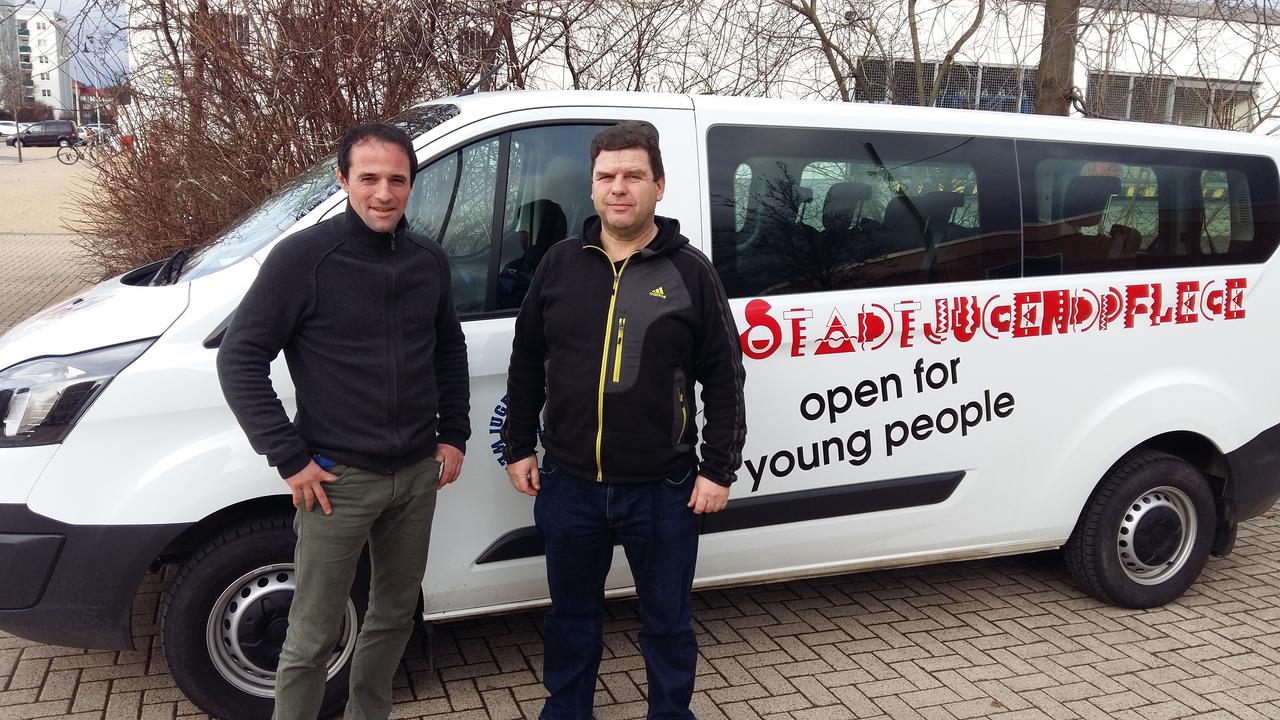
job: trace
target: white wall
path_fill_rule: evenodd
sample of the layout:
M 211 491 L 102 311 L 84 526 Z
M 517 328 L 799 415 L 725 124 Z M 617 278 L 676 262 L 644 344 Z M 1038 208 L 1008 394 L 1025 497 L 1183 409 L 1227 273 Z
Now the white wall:
M 71 86 L 71 70 L 65 20 L 55 12 L 25 8 L 18 11 L 18 18 L 26 21 L 29 32 L 29 42 L 31 49 L 31 75 L 34 85 L 35 101 L 52 107 L 59 118 L 74 111 L 74 97 Z

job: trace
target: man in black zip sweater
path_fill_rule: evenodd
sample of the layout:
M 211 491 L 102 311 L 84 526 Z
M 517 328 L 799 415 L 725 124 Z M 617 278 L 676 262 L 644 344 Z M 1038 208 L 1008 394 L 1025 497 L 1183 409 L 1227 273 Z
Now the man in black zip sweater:
M 738 334 L 724 291 L 709 261 L 680 235 L 677 221 L 653 214 L 666 186 L 656 128 L 645 122 L 625 122 L 600 132 L 592 141 L 592 198 L 599 216 L 588 219 L 580 236 L 553 245 L 538 267 L 518 316 L 508 383 L 508 415 L 503 434 L 508 473 L 515 489 L 535 497 L 535 521 L 545 540 L 548 579 L 553 606 L 545 618 L 544 684 L 550 694 L 541 713 L 542 720 L 589 720 L 602 648 L 604 586 L 616 542 L 623 546 L 637 586 L 643 625 L 639 636 L 647 668 L 649 719 L 692 719 L 690 705 L 696 671 L 697 645 L 691 618 L 691 592 L 701 514 L 725 508 L 745 439 L 744 376 Z M 539 414 L 546 403 L 542 441 L 546 456 L 540 472 L 535 454 Z M 701 384 L 705 423 L 699 448 L 694 383 Z
M 344 214 L 283 240 L 269 255 L 236 312 L 218 354 L 218 372 L 226 399 L 254 449 L 278 470 L 290 488 L 296 509 L 296 588 L 275 684 L 275 719 L 315 719 L 325 704 L 326 664 L 334 650 L 361 549 L 368 542 L 372 563 L 369 605 L 351 663 L 347 720 L 388 717 L 393 675 L 408 639 L 423 577 L 437 490 L 458 478 L 469 430 L 469 379 L 464 335 L 454 309 L 447 256 L 437 243 L 407 231 L 404 214 L 413 178 L 414 152 L 408 135 L 391 125 L 373 124 L 355 127 L 340 141 L 338 177 L 349 198 Z M 291 423 L 272 387 L 268 365 L 282 349 L 297 391 L 298 415 Z

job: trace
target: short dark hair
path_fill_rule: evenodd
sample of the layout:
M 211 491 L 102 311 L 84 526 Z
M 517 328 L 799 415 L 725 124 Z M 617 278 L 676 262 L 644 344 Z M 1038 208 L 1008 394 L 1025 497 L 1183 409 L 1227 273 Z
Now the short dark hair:
M 416 158 L 411 139 L 405 131 L 391 124 L 378 122 L 358 125 L 348 130 L 340 140 L 338 148 L 338 168 L 344 178 L 349 176 L 351 154 L 353 147 L 365 141 L 374 140 L 394 145 L 403 149 L 408 159 L 410 170 L 410 180 L 412 184 L 416 162 Z
M 659 135 L 657 130 L 651 123 L 644 121 L 624 121 L 600 131 L 594 137 L 591 144 L 591 160 L 593 169 L 595 160 L 602 151 L 615 151 L 636 148 L 644 149 L 648 154 L 651 170 L 655 181 L 663 178 L 665 174 L 659 144 Z

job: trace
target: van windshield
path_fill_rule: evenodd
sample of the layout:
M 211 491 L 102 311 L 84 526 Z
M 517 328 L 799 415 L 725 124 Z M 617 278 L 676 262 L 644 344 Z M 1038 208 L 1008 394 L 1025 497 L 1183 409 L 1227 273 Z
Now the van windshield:
M 178 280 L 190 280 L 215 272 L 255 253 L 341 188 L 336 179 L 337 156 L 335 152 L 304 172 L 279 191 L 236 221 L 212 243 L 191 256 Z M 414 138 L 458 114 L 456 105 L 429 105 L 414 108 L 390 121 Z

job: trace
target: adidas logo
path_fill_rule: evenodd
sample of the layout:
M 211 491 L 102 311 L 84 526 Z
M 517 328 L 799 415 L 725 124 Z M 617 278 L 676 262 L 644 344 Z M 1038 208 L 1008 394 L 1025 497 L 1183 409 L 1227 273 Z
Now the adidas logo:
M 660 286 L 649 292 L 649 295 L 655 297 L 666 300 L 665 292 L 661 286 Z

